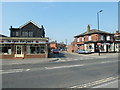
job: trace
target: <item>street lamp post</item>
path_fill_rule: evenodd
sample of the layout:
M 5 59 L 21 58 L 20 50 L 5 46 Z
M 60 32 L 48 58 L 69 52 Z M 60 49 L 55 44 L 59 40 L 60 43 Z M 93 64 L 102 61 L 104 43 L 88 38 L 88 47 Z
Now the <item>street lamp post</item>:
M 98 26 L 98 31 L 99 29 L 99 13 L 103 11 L 104 10 L 99 10 L 101 11 L 97 12 L 97 16 Z
M 104 10 L 99 10 L 101 11 L 97 12 L 97 18 L 98 28 L 98 32 L 99 30 L 99 13 L 103 11 Z M 100 45 L 99 47 L 99 57 L 100 55 Z

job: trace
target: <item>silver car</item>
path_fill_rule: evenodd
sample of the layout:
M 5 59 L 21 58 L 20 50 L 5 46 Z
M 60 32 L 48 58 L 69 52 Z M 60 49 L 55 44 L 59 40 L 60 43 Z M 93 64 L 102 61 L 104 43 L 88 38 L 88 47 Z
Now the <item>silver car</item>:
M 91 54 L 91 51 L 87 51 L 80 49 L 78 49 L 77 52 L 79 54 Z

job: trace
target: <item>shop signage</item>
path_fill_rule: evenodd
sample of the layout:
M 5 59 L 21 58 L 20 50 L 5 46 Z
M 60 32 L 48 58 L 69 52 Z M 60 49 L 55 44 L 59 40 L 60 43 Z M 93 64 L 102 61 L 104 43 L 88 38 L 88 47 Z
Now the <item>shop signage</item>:
M 28 41 L 30 42 L 26 41 L 9 41 L 11 42 L 5 41 L 1 41 L 1 43 L 5 43 L 14 44 L 12 43 L 21 44 L 26 44 L 24 43 L 31 44 L 37 44 L 35 43 L 41 44 L 45 44 L 47 42 L 45 41 L 30 41 L 32 42 Z
M 102 44 L 98 42 L 97 45 L 100 46 Z
M 110 45 L 110 43 L 106 43 L 106 45 Z
M 110 43 L 101 43 L 101 45 L 110 45 Z

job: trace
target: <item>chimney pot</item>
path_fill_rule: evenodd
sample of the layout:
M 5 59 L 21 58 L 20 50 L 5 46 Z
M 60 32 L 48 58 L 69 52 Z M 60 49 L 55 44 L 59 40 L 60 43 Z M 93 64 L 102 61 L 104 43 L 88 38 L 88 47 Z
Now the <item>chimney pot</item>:
M 119 33 L 118 29 L 117 31 L 116 29 L 116 35 L 120 34 Z
M 88 25 L 87 28 L 87 32 L 90 32 L 90 25 Z

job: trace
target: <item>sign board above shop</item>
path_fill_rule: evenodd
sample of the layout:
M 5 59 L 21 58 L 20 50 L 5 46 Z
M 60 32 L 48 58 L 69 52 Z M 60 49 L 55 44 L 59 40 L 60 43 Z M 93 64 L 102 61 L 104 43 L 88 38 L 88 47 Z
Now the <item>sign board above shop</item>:
M 98 42 L 97 44 L 98 46 L 103 45 L 112 45 L 109 43 L 100 43 Z
M 100 46 L 102 44 L 98 42 L 97 45 Z
M 101 43 L 101 45 L 110 45 L 110 43 Z
M 5 40 L 6 41 L 3 40 L 1 41 L 0 42 L 3 43 L 8 43 L 13 44 L 11 43 L 20 44 L 45 44 L 49 42 L 47 41 L 11 41 L 13 40 L 9 41 Z

